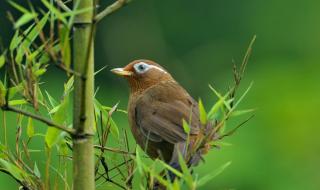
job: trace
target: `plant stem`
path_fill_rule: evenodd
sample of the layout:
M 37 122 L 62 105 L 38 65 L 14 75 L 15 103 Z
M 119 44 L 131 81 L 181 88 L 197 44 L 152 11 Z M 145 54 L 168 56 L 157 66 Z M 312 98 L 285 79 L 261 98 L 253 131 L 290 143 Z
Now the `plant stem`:
M 8 147 L 7 138 L 7 130 L 6 119 L 6 115 L 5 111 L 2 112 L 3 116 L 3 120 L 4 134 L 5 147 Z
M 94 94 L 94 64 L 93 51 L 94 53 L 93 44 L 93 14 L 94 8 L 81 14 L 76 15 L 74 24 L 73 43 L 73 59 L 75 71 L 85 77 L 75 76 L 74 91 L 74 102 L 73 125 L 76 132 L 73 138 L 73 189 L 80 190 L 94 190 L 95 186 L 94 167 L 94 155 L 93 138 L 94 116 L 94 104 L 93 100 Z M 73 4 L 78 4 L 78 9 L 80 10 L 94 7 L 94 0 L 78 0 L 80 1 Z

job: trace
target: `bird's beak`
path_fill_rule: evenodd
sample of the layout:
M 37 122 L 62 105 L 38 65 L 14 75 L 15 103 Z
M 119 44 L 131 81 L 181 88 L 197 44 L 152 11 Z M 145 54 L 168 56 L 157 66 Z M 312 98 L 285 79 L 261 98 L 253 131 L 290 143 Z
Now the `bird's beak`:
M 125 70 L 122 68 L 115 68 L 110 71 L 113 72 L 115 74 L 122 76 L 129 76 L 133 75 L 133 72 Z

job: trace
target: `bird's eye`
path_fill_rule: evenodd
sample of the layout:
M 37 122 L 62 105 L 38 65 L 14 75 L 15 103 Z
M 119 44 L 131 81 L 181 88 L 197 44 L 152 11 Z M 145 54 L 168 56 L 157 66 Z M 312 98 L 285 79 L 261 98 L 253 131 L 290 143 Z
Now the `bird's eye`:
M 134 65 L 134 68 L 137 73 L 142 74 L 149 70 L 150 66 L 147 64 L 143 62 L 139 62 L 141 63 Z
M 138 67 L 139 70 L 142 71 L 146 68 L 145 67 L 143 64 L 140 64 Z

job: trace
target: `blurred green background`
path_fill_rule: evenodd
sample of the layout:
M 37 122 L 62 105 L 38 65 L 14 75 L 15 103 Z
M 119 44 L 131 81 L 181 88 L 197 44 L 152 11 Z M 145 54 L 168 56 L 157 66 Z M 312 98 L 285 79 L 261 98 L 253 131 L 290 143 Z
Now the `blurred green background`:
M 320 0 L 271 0 L 267 1 L 257 0 L 230 1 L 214 0 L 189 1 L 177 0 L 164 1 L 158 0 L 134 0 L 132 3 L 101 22 L 98 27 L 96 38 L 96 70 L 108 64 L 107 69 L 96 75 L 96 86 L 99 86 L 98 99 L 106 105 L 113 105 L 120 100 L 120 108 L 126 108 L 128 93 L 126 81 L 111 74 L 108 70 L 114 67 L 121 67 L 135 59 L 145 58 L 154 60 L 164 66 L 190 93 L 195 98 L 201 97 L 208 107 L 216 100 L 207 86 L 211 84 L 224 93 L 232 81 L 232 66 L 234 62 L 239 64 L 253 35 L 257 34 L 257 38 L 242 86 L 242 91 L 252 80 L 255 84 L 242 104 L 240 108 L 257 108 L 256 117 L 233 135 L 224 140 L 233 146 L 225 146 L 218 150 L 212 150 L 206 158 L 206 162 L 196 169 L 201 176 L 212 171 L 228 161 L 233 162 L 224 172 L 201 189 L 284 190 L 315 190 L 320 189 L 320 126 L 319 122 L 320 92 L 320 27 L 319 23 L 320 13 Z M 0 5 L 0 32 L 3 44 L 7 45 L 12 34 L 12 25 L 7 21 L 5 12 L 13 9 L 1 0 Z M 45 80 L 46 90 L 59 97 L 64 79 L 63 73 L 53 68 Z M 0 173 L 0 189 L 9 189 L 16 188 L 14 181 Z M 120 114 L 117 118 L 118 126 L 127 127 L 127 118 Z M 234 118 L 227 127 L 231 127 L 245 118 Z M 101 8 L 113 1 L 102 1 Z M 16 131 L 11 131 L 13 136 Z

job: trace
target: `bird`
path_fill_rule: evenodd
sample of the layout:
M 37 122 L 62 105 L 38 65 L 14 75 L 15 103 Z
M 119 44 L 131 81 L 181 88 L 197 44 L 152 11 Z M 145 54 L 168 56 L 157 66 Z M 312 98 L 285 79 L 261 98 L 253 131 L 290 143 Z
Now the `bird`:
M 137 144 L 153 159 L 159 158 L 175 168 L 180 170 L 179 159 L 179 154 L 186 155 L 192 144 L 198 138 L 202 135 L 198 104 L 189 94 L 172 76 L 164 67 L 153 61 L 144 59 L 140 59 L 131 62 L 123 68 L 113 68 L 111 72 L 127 79 L 130 90 L 128 105 L 128 118 L 130 127 Z M 201 154 L 206 151 L 197 151 L 189 161 L 188 166 L 195 165 L 201 160 Z M 183 119 L 189 123 L 190 131 L 187 133 L 183 126 Z

